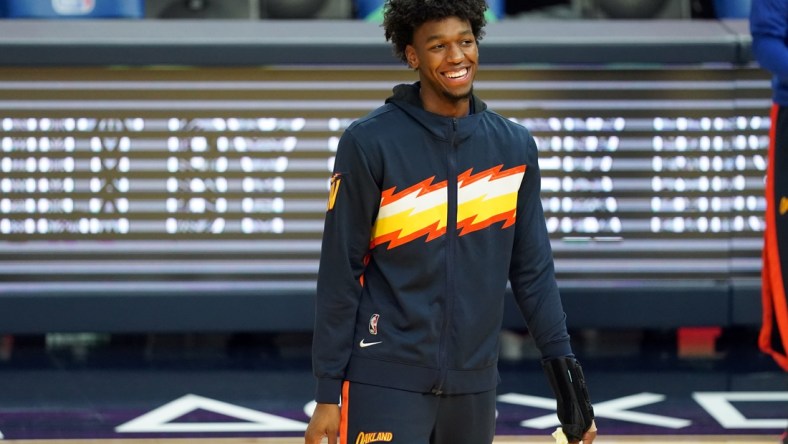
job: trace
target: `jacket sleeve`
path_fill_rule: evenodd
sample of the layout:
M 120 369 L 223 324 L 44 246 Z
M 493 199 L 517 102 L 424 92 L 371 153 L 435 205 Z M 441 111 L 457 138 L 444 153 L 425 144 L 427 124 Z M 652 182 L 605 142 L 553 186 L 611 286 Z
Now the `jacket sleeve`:
M 540 196 L 541 186 L 541 175 L 539 170 L 537 149 L 533 138 L 528 134 L 526 138 L 528 159 L 524 178 L 518 193 L 518 200 L 516 213 L 515 238 L 509 274 L 509 278 L 515 298 L 538 348 L 544 359 L 573 355 L 566 327 L 566 320 L 554 274 L 554 263 Z
M 362 290 L 362 277 L 369 248 L 371 227 L 380 204 L 380 192 L 367 160 L 353 135 L 348 129 L 342 136 L 338 146 L 333 175 L 334 190 L 329 198 L 330 209 L 326 212 L 317 283 L 316 314 L 313 341 L 313 370 L 317 380 L 316 401 L 320 403 L 338 403 L 346 367 L 353 349 L 354 330 L 357 311 Z
M 753 0 L 750 18 L 750 27 L 753 41 L 752 49 L 756 59 L 763 68 L 783 79 L 788 79 L 788 46 L 785 45 L 788 38 L 788 3 L 784 0 Z

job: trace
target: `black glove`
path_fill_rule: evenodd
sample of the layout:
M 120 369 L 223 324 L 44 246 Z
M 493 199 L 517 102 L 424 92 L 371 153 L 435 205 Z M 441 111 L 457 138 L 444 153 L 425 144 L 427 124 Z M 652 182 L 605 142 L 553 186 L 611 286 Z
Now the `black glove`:
M 580 441 L 585 433 L 591 426 L 594 419 L 594 413 L 580 364 L 574 358 L 564 357 L 545 360 L 541 363 L 557 401 L 557 414 L 564 433 L 569 441 Z

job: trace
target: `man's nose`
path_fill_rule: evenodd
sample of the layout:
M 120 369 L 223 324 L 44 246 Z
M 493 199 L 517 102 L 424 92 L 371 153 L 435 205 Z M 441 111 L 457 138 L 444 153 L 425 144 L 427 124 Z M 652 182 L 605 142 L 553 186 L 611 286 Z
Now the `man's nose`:
M 464 53 L 459 45 L 451 45 L 447 56 L 447 60 L 451 62 L 456 63 L 462 61 L 465 57 Z

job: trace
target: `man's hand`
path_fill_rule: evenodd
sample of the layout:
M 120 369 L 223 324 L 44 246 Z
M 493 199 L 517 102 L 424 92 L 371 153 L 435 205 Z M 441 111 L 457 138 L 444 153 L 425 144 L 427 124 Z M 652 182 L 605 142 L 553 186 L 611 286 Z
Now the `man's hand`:
M 592 444 L 595 439 L 596 439 L 597 435 L 597 428 L 595 424 L 595 421 L 592 421 L 592 423 L 588 430 L 584 433 L 583 437 L 581 442 L 584 444 Z
M 318 403 L 312 416 L 305 434 L 305 444 L 320 444 L 323 436 L 327 436 L 328 440 L 328 444 L 337 444 L 337 439 L 339 430 L 340 418 L 340 409 L 338 405 L 334 404 L 324 404 Z
M 556 444 L 578 444 L 582 442 L 584 444 L 592 444 L 597 435 L 597 429 L 594 421 L 592 419 L 592 423 L 588 430 L 586 431 L 580 441 L 568 441 L 568 440 L 561 427 L 557 428 L 555 432 L 551 435 L 556 439 Z

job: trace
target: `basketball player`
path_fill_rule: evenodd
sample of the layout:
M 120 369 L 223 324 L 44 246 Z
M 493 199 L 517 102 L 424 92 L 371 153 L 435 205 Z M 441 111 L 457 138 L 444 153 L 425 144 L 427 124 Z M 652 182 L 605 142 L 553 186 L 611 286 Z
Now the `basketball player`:
M 419 82 L 397 86 L 385 104 L 352 124 L 340 139 L 332 178 L 319 268 L 312 364 L 317 380 L 316 407 L 305 436 L 305 444 L 317 444 L 326 435 L 330 444 L 340 443 L 461 444 L 491 444 L 494 434 L 499 336 L 508 281 L 543 358 L 542 363 L 558 402 L 558 416 L 570 442 L 592 443 L 597 432 L 582 370 L 574 358 L 554 274 L 553 260 L 540 199 L 540 175 L 535 143 L 528 130 L 491 111 L 472 91 L 479 60 L 478 42 L 484 35 L 486 0 L 389 0 L 384 6 L 384 30 L 397 56 L 418 74 Z
M 759 64 L 773 74 L 773 104 L 771 112 L 771 124 L 768 167 L 766 177 L 766 229 L 764 240 L 762 283 L 763 320 L 759 342 L 760 349 L 773 357 L 776 363 L 788 372 L 788 289 L 788 175 L 788 0 L 753 0 L 751 9 L 750 26 L 753 42 L 753 52 Z M 788 444 L 788 428 L 782 436 L 782 442 Z
M 760 342 L 761 349 L 772 356 L 788 372 L 788 355 L 785 350 L 788 345 L 788 311 L 786 299 L 786 275 L 788 267 L 788 202 L 788 108 L 788 0 L 755 0 L 752 5 L 750 24 L 753 41 L 753 52 L 760 65 L 773 74 L 773 101 L 769 153 L 769 167 L 767 171 L 767 193 L 766 229 L 763 271 L 764 321 Z

